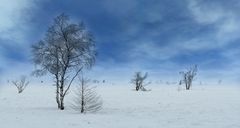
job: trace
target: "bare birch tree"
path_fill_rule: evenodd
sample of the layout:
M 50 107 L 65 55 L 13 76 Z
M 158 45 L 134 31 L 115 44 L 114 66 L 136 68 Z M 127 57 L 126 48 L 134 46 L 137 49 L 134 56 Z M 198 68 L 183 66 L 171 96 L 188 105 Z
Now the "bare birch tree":
M 90 80 L 82 77 L 78 79 L 80 79 L 80 85 L 75 93 L 74 102 L 73 100 L 72 108 L 77 111 L 80 111 L 82 113 L 90 113 L 99 111 L 102 107 L 103 102 L 102 101 L 101 97 L 94 91 L 95 87 L 91 87 L 89 86 Z
M 15 87 L 16 85 L 16 87 L 18 91 L 18 93 L 21 93 L 25 90 L 29 83 L 29 81 L 27 81 L 27 77 L 23 75 L 24 76 L 21 76 L 19 80 L 13 80 L 12 82 Z
M 45 37 L 36 44 L 32 46 L 33 61 L 37 68 L 34 73 L 38 76 L 45 75 L 46 73 L 50 73 L 54 76 L 56 89 L 56 101 L 58 105 L 58 109 L 64 110 L 64 99 L 70 88 L 74 80 L 82 70 L 84 68 L 90 68 L 94 64 L 96 52 L 95 51 L 95 46 L 94 42 L 93 37 L 86 29 L 83 23 L 77 24 L 71 23 L 68 16 L 63 13 L 55 18 L 53 24 L 51 25 L 46 33 Z
M 185 84 L 186 90 L 190 90 L 191 86 L 192 88 L 192 83 L 194 79 L 197 74 L 197 69 L 198 71 L 197 65 L 193 65 L 195 66 L 189 68 L 187 71 L 183 71 L 179 73 L 182 75 L 182 81 L 181 79 L 179 84 L 182 85 L 180 84 Z

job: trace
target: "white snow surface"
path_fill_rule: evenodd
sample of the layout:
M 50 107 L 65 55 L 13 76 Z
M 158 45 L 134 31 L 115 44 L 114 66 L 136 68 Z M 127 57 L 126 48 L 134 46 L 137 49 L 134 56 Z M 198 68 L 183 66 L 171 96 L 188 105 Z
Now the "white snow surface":
M 54 86 L 30 86 L 21 94 L 17 94 L 17 89 L 13 86 L 4 86 L 0 88 L 0 128 L 240 128 L 240 88 L 236 86 L 197 86 L 188 91 L 184 90 L 180 90 L 175 86 L 151 86 L 152 91 L 144 92 L 135 92 L 132 87 L 127 85 L 125 86 L 98 86 L 96 91 L 102 96 L 103 102 L 103 109 L 96 113 L 81 114 L 71 109 L 72 96 L 74 87 L 70 88 L 72 89 L 69 95 L 67 95 L 65 100 L 66 110 L 62 111 L 58 110 L 55 100 L 55 90 Z

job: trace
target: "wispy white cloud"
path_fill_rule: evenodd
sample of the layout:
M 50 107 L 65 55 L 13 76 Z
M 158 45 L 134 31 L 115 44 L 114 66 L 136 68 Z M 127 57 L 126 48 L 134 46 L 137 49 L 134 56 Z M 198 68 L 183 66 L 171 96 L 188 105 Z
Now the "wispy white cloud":
M 29 64 L 30 63 L 22 62 L 15 56 L 26 57 L 25 55 L 28 54 L 29 50 L 25 50 L 30 47 L 29 46 L 30 42 L 28 42 L 29 38 L 29 33 L 31 29 L 30 21 L 34 11 L 37 8 L 36 3 L 40 1 L 37 0 L 0 0 L 0 19 L 1 17 L 0 24 L 0 67 L 2 71 L 3 76 L 7 76 L 22 73 L 26 71 L 26 67 L 30 67 Z M 12 72 L 15 71 L 14 73 Z
M 235 10 L 229 10 L 217 4 L 212 5 L 207 3 L 196 1 L 198 0 L 189 0 L 187 6 L 191 15 L 192 13 L 192 20 L 193 20 L 203 27 L 209 27 L 206 25 L 210 25 L 211 29 L 211 33 L 209 34 L 202 35 L 191 37 L 190 36 L 184 37 L 185 36 L 179 37 L 172 36 L 175 38 L 168 42 L 168 45 L 162 46 L 158 46 L 156 42 L 161 42 L 161 38 L 159 41 L 155 42 L 148 38 L 141 37 L 140 42 L 138 38 L 132 43 L 136 45 L 131 52 L 133 57 L 143 54 L 147 55 L 154 58 L 164 59 L 166 60 L 170 58 L 180 54 L 184 52 L 188 52 L 205 50 L 220 49 L 234 42 L 232 42 L 240 38 L 239 34 L 240 32 L 240 23 L 239 25 L 240 18 Z M 131 30 L 138 30 L 139 26 L 132 25 Z M 161 28 L 160 30 L 157 32 L 161 32 Z M 162 14 L 159 14 L 159 18 L 160 16 Z M 151 17 L 147 19 L 152 19 Z M 153 16 L 153 18 L 155 17 L 157 16 Z
M 201 2 L 198 0 L 188 0 L 188 7 L 193 15 L 194 20 L 202 24 L 213 24 L 217 23 L 221 20 L 225 19 L 227 17 L 228 13 L 220 7 L 215 4 L 215 6 L 208 5 L 207 3 Z
M 213 38 L 217 41 L 215 41 L 215 46 L 223 46 L 230 43 L 232 41 L 240 38 L 238 33 L 240 32 L 240 26 L 239 22 L 240 18 L 238 13 L 239 12 L 235 10 L 230 8 L 226 8 L 222 5 L 219 5 L 219 4 L 215 2 L 215 4 L 210 4 L 207 2 L 202 2 L 195 0 L 189 0 L 189 5 L 188 7 L 191 12 L 193 16 L 194 20 L 200 24 L 206 25 L 210 25 L 209 24 L 215 27 L 215 34 Z
M 0 0 L 0 18 L 1 16 L 0 25 L 0 39 L 5 40 L 10 40 L 14 43 L 23 43 L 25 38 L 26 38 L 26 35 L 25 35 L 29 28 L 29 25 L 28 20 L 30 19 L 32 11 L 36 7 L 35 2 L 36 4 L 37 0 L 20 0 L 22 1 L 16 0 Z M 0 42 L 3 43 L 5 42 Z

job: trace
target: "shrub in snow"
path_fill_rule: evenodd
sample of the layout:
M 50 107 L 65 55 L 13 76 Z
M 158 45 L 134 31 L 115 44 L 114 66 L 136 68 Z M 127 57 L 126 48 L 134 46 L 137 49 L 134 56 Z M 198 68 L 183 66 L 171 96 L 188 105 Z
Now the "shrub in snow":
M 192 86 L 192 82 L 197 74 L 197 65 L 192 66 L 194 67 L 190 67 L 187 71 L 183 71 L 179 73 L 182 75 L 182 78 L 183 76 L 182 80 L 180 80 L 179 84 L 182 85 L 180 84 L 185 84 L 186 90 L 190 90 L 190 89 Z
M 102 101 L 101 97 L 95 92 L 95 87 L 91 87 L 87 84 L 91 81 L 88 79 L 84 79 L 83 77 L 81 78 L 80 79 L 80 86 L 78 86 L 77 91 L 75 93 L 74 102 L 73 100 L 72 108 L 77 111 L 80 111 L 82 113 L 90 113 L 99 111 L 102 107 L 103 102 Z
M 16 80 L 12 81 L 13 85 L 15 85 L 18 91 L 18 93 L 22 93 L 28 85 L 29 83 L 29 81 L 27 81 L 27 77 L 26 76 L 22 76 L 21 75 L 20 80 Z
M 140 72 L 136 72 L 134 76 L 134 77 L 131 82 L 135 85 L 135 90 L 137 91 L 141 90 L 142 91 L 148 91 L 147 88 L 146 90 L 144 86 L 148 85 L 146 84 L 150 84 L 150 82 L 146 83 L 144 83 L 144 82 L 148 75 L 146 72 L 145 75 L 141 75 L 143 74 Z

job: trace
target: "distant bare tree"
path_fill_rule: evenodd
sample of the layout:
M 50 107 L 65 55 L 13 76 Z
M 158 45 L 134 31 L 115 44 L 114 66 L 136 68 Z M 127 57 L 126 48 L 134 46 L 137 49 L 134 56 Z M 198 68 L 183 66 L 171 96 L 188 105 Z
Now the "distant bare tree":
M 75 93 L 75 97 L 72 106 L 72 108 L 76 110 L 81 112 L 82 113 L 90 113 L 100 111 L 98 110 L 102 109 L 102 105 L 103 103 L 101 97 L 95 92 L 94 87 L 90 87 L 88 84 L 90 83 L 90 80 L 82 77 L 78 79 L 80 79 L 80 85 Z
M 137 91 L 142 90 L 143 91 L 147 91 L 144 86 L 147 86 L 145 85 L 150 84 L 150 82 L 146 83 L 144 83 L 144 80 L 148 77 L 148 73 L 144 73 L 146 74 L 144 75 L 143 76 L 141 72 L 136 72 L 133 79 L 131 81 L 135 86 L 135 90 Z
M 168 81 L 165 83 L 168 85 L 170 85 L 170 82 Z
M 182 75 L 182 78 L 183 76 L 182 80 L 180 80 L 179 84 L 182 85 L 180 84 L 185 84 L 186 90 L 190 90 L 190 89 L 192 86 L 192 82 L 197 74 L 197 69 L 198 71 L 197 66 L 197 65 L 192 66 L 194 67 L 190 67 L 187 71 L 183 71 L 179 73 Z
M 32 46 L 33 61 L 37 68 L 34 73 L 35 75 L 40 76 L 47 74 L 45 73 L 49 73 L 54 76 L 56 89 L 56 101 L 58 105 L 58 109 L 64 110 L 64 99 L 70 87 L 74 80 L 82 70 L 84 68 L 91 68 L 95 61 L 95 55 L 96 55 L 94 42 L 93 37 L 86 29 L 83 23 L 78 24 L 70 23 L 69 17 L 65 14 L 61 14 L 54 19 L 54 23 L 51 25 L 46 33 L 45 38 L 41 40 L 36 44 Z
M 221 85 L 222 81 L 221 79 L 219 80 L 218 81 L 218 85 Z
M 15 85 L 17 87 L 18 93 L 21 93 L 25 90 L 29 83 L 29 81 L 27 81 L 27 77 L 26 76 L 22 76 L 21 75 L 20 80 L 14 80 L 12 81 L 13 85 Z

